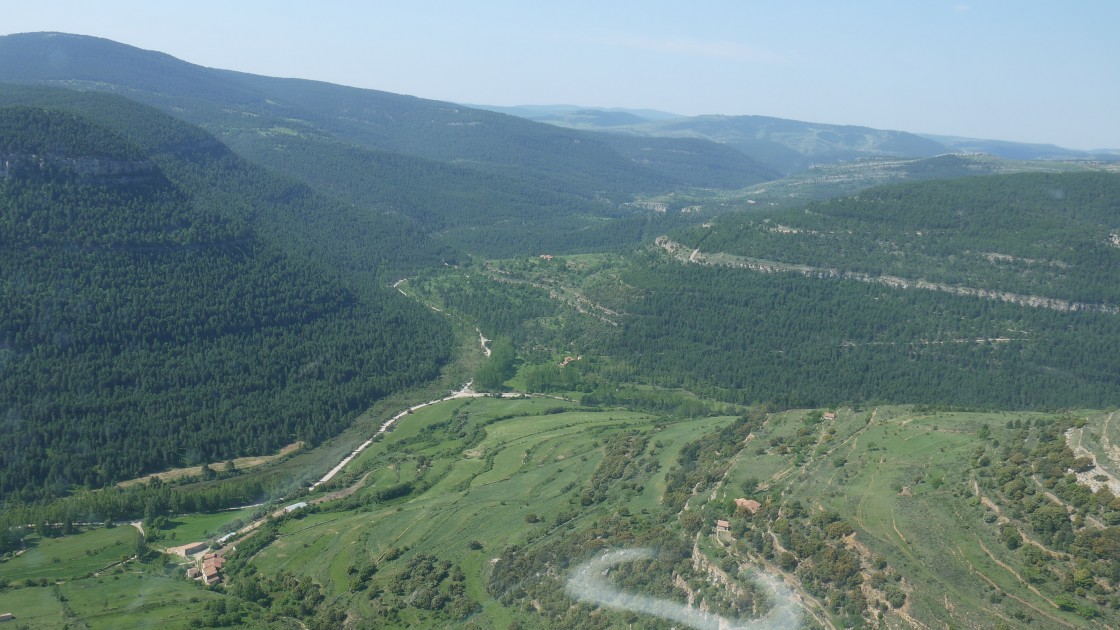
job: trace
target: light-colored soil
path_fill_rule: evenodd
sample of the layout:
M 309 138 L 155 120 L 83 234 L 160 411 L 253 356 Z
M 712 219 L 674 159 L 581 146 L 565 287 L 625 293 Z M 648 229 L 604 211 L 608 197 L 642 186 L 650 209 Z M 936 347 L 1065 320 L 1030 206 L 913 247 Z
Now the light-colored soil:
M 163 472 L 151 474 L 138 478 L 119 482 L 117 486 L 123 488 L 138 484 L 150 482 L 154 478 L 158 478 L 163 481 L 173 481 L 187 477 L 200 475 L 202 471 L 202 465 L 172 469 Z M 290 444 L 281 449 L 276 455 L 241 457 L 233 460 L 235 467 L 240 470 L 255 468 L 276 460 L 299 450 L 303 445 L 303 441 Z M 209 467 L 216 472 L 221 471 L 225 465 L 225 461 L 208 463 Z

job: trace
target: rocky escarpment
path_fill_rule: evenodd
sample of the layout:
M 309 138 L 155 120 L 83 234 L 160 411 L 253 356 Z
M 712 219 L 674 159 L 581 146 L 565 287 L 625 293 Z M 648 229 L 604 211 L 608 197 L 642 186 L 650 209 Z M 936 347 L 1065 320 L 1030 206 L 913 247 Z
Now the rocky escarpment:
M 743 269 L 763 273 L 795 273 L 808 277 L 849 280 L 883 285 L 899 289 L 918 289 L 948 293 L 1010 303 L 1018 305 L 1066 312 L 1077 311 L 1100 312 L 1120 316 L 1120 306 L 1108 304 L 1093 304 L 1035 295 L 1027 295 L 990 289 L 952 285 L 920 279 L 910 279 L 887 275 L 876 275 L 859 272 L 758 259 L 723 253 L 708 254 L 696 248 L 691 248 L 661 235 L 655 241 L 655 245 L 680 262 L 687 264 L 696 264 Z
M 37 173 L 41 174 L 58 173 L 76 177 L 86 183 L 121 184 L 135 184 L 154 183 L 162 181 L 162 174 L 156 165 L 148 160 L 122 160 L 89 156 L 73 157 L 48 154 L 43 155 L 25 154 L 0 155 L 0 179 L 15 176 L 29 176 Z

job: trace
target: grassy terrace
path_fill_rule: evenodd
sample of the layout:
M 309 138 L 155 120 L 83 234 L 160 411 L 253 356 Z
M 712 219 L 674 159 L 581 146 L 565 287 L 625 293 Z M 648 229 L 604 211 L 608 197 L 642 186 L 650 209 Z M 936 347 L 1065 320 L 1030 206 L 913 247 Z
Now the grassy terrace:
M 517 400 L 481 398 L 447 402 L 420 410 L 402 420 L 401 426 L 351 464 L 356 471 L 372 472 L 359 496 L 373 496 L 381 488 L 408 481 L 421 489 L 406 498 L 354 510 L 311 514 L 285 522 L 278 539 L 252 560 L 262 573 L 286 570 L 310 576 L 323 586 L 328 598 L 351 598 L 358 611 L 371 612 L 366 598 L 349 592 L 350 566 L 374 560 L 380 568 L 373 581 L 384 586 L 403 570 L 413 553 L 433 553 L 462 567 L 467 593 L 481 601 L 487 624 L 505 624 L 510 613 L 485 593 L 484 578 L 497 551 L 566 526 L 572 517 L 579 523 L 624 506 L 636 513 L 657 504 L 664 487 L 663 475 L 684 443 L 733 420 L 729 417 L 697 419 L 662 426 L 663 419 L 640 412 L 584 410 L 550 398 Z M 625 503 L 581 509 L 578 498 L 603 458 L 602 444 L 609 436 L 634 429 L 651 432 L 649 450 L 655 452 L 662 469 L 640 490 L 627 490 Z M 482 428 L 485 436 L 475 444 L 447 438 L 431 428 L 454 417 L 464 418 L 460 434 Z M 426 623 L 421 617 L 405 617 L 404 623 Z M 422 457 L 431 462 L 429 466 L 417 466 Z M 399 560 L 384 560 L 402 550 Z
M 277 538 L 249 562 L 262 576 L 289 573 L 318 583 L 327 602 L 391 627 L 445 625 L 450 620 L 391 594 L 426 554 L 450 563 L 461 576 L 463 593 L 481 607 L 469 617 L 479 627 L 501 627 L 533 618 L 522 605 L 498 602 L 486 589 L 496 559 L 512 546 L 530 548 L 541 540 L 558 540 L 607 516 L 625 514 L 634 524 L 659 513 L 668 473 L 685 445 L 735 422 L 730 415 L 681 420 L 631 410 L 581 408 L 573 403 L 543 398 L 514 399 L 478 398 L 448 401 L 416 411 L 349 465 L 333 488 L 354 487 L 350 497 L 326 502 L 283 520 Z M 835 410 L 835 420 L 822 417 L 825 410 L 792 410 L 772 414 L 731 454 L 731 467 L 716 488 L 692 494 L 688 510 L 706 514 L 699 549 L 726 567 L 725 548 L 741 548 L 732 538 L 711 539 L 711 522 L 730 500 L 744 495 L 785 505 L 798 500 L 810 513 L 831 509 L 856 529 L 850 545 L 888 563 L 908 597 L 904 610 L 885 609 L 883 619 L 890 628 L 911 618 L 926 624 L 949 623 L 972 627 L 1084 627 L 1087 620 L 1056 606 L 1062 593 L 1059 582 L 1038 579 L 1022 550 L 1009 549 L 999 537 L 1009 506 L 977 480 L 976 449 L 1011 440 L 1011 422 L 1046 424 L 1055 416 L 1035 413 L 949 413 L 893 406 Z M 93 628 L 156 625 L 169 628 L 206 614 L 206 602 L 227 597 L 180 578 L 178 572 L 129 563 L 111 567 L 135 548 L 137 530 L 125 526 L 51 539 L 33 539 L 31 549 L 0 564 L 0 575 L 13 585 L 0 593 L 0 608 L 32 627 L 60 628 L 79 619 Z M 644 437 L 643 451 L 626 456 L 642 466 L 639 475 L 610 482 L 607 501 L 582 500 L 609 460 L 610 445 L 632 434 Z M 247 511 L 174 516 L 161 545 L 202 539 L 251 514 Z M 1115 440 L 1112 413 L 1083 412 L 1083 447 L 1106 459 L 1103 446 Z M 287 627 L 294 619 L 245 618 L 250 627 Z M 355 587 L 355 575 L 364 566 L 377 566 L 366 585 Z M 841 624 L 840 618 L 818 608 L 815 618 Z M 397 606 L 395 616 L 385 617 L 385 605 Z M 1023 533 L 1037 538 L 1028 524 L 1020 522 Z M 385 492 L 409 484 L 399 497 Z
M 730 472 L 722 499 L 737 494 L 740 484 L 748 479 L 760 481 L 767 495 L 800 500 L 804 505 L 836 511 L 857 528 L 857 540 L 899 570 L 909 584 L 923 584 L 923 588 L 910 590 L 907 614 L 918 620 L 951 619 L 970 628 L 1002 622 L 1014 628 L 1026 618 L 1049 627 L 1080 627 L 1086 621 L 1058 610 L 1054 602 L 1059 593 L 1054 583 L 1031 583 L 1024 579 L 1022 553 L 1009 550 L 998 538 L 997 514 L 983 504 L 973 482 L 973 466 L 980 428 L 986 426 L 995 438 L 1009 421 L 1045 418 L 1045 413 L 919 413 L 908 407 L 887 407 L 855 411 L 842 409 L 833 422 L 819 420 L 820 412 L 795 411 L 776 414 Z M 807 446 L 789 453 L 782 448 L 808 433 Z

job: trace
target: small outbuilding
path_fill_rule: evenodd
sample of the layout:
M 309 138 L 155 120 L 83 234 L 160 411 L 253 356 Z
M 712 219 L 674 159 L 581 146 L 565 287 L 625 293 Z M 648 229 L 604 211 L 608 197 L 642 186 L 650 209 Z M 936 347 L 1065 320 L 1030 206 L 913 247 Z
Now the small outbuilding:
M 725 520 L 716 520 L 716 532 L 725 532 L 729 531 L 730 527 L 730 523 Z

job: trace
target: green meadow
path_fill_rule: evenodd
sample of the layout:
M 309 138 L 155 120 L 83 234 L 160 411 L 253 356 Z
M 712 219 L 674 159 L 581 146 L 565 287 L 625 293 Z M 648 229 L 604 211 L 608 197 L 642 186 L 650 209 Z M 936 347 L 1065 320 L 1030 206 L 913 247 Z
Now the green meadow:
M 700 453 L 700 461 L 724 461 L 691 490 L 685 511 L 669 514 L 663 507 L 671 476 L 687 446 L 734 426 L 737 416 L 684 418 L 616 408 L 591 408 L 555 399 L 482 397 L 445 401 L 409 414 L 351 463 L 330 486 L 302 498 L 313 504 L 277 521 L 274 539 L 247 559 L 247 571 L 222 588 L 237 594 L 246 575 L 289 576 L 315 584 L 330 605 L 385 627 L 448 626 L 509 627 L 539 619 L 530 604 L 492 593 L 491 577 L 514 549 L 548 549 L 620 519 L 637 530 L 699 514 L 696 549 L 716 565 L 780 571 L 774 562 L 762 563 L 731 535 L 713 536 L 714 520 L 727 517 L 738 528 L 733 498 L 750 498 L 784 511 L 799 503 L 808 513 L 833 512 L 856 532 L 843 544 L 859 553 L 867 576 L 884 566 L 906 597 L 903 608 L 871 606 L 870 618 L 883 627 L 902 627 L 914 622 L 934 627 L 1085 627 L 1094 613 L 1067 605 L 1061 582 L 1044 577 L 1070 570 L 1069 554 L 1053 551 L 1052 569 L 1039 565 L 1037 550 L 1049 546 L 992 482 L 1001 463 L 977 464 L 980 453 L 996 457 L 1015 441 L 1034 434 L 1018 427 L 1055 423 L 1056 414 L 947 412 L 902 406 L 781 411 L 763 415 L 744 440 L 718 445 L 719 453 Z M 79 620 L 92 628 L 181 627 L 215 617 L 207 602 L 235 601 L 230 596 L 185 580 L 173 561 L 118 566 L 89 577 L 132 553 L 139 533 L 132 527 L 116 527 L 49 539 L 32 538 L 29 550 L 0 564 L 0 575 L 15 587 L 0 591 L 0 612 L 10 611 L 31 627 L 60 628 Z M 250 510 L 172 516 L 160 545 L 202 540 L 252 516 Z M 1113 439 L 1112 413 L 1080 412 L 1070 435 L 1080 437 L 1079 446 L 1105 459 Z M 853 620 L 826 606 L 827 596 L 809 597 L 801 570 L 788 571 L 783 578 L 798 589 L 812 612 L 802 622 L 842 627 Z M 461 620 L 412 602 L 425 588 L 470 600 L 476 608 Z M 437 558 L 458 581 L 425 587 L 409 582 L 425 559 Z M 295 613 L 273 614 L 251 605 L 239 619 L 247 627 L 295 627 Z M 1017 524 L 1030 549 L 1008 547 L 1003 537 L 1009 522 Z M 316 504 L 314 499 L 341 488 L 354 490 L 347 496 Z M 661 627 L 638 614 L 636 627 Z M 1102 604 L 1095 623 L 1111 620 Z M 708 583 L 700 590 L 710 596 L 721 588 Z M 1038 482 L 1038 494 L 1053 494 Z
M 228 510 L 215 513 L 199 514 L 177 515 L 169 519 L 167 526 L 161 530 L 162 539 L 160 545 L 169 547 L 215 539 L 251 521 L 256 508 L 249 508 L 237 510 Z
M 415 553 L 435 553 L 463 568 L 466 591 L 483 603 L 483 618 L 476 623 L 505 625 L 511 613 L 486 594 L 485 577 L 500 549 L 562 531 L 624 507 L 634 513 L 656 505 L 664 486 L 663 475 L 684 443 L 733 420 L 728 416 L 667 423 L 663 418 L 635 411 L 579 409 L 570 403 L 544 398 L 516 399 L 480 398 L 445 402 L 407 415 L 399 426 L 350 465 L 372 473 L 358 496 L 373 497 L 379 488 L 408 481 L 421 489 L 408 497 L 349 510 L 294 515 L 282 524 L 278 539 L 252 559 L 261 573 L 289 571 L 311 576 L 330 597 L 351 598 L 351 604 L 366 615 L 372 612 L 366 597 L 356 597 L 349 589 L 351 567 L 373 561 L 381 568 L 372 581 L 385 585 L 401 572 Z M 622 493 L 623 502 L 584 508 L 577 499 L 603 459 L 603 442 L 622 432 L 638 430 L 651 434 L 647 452 L 656 454 L 661 471 L 650 484 Z M 459 434 L 481 428 L 485 436 L 475 444 L 431 434 L 427 429 L 448 421 L 455 414 L 464 420 Z M 424 617 L 403 615 L 401 625 L 430 623 Z M 415 464 L 422 457 L 435 462 L 424 470 Z
M 139 532 L 131 526 L 123 525 L 111 528 L 99 528 L 73 535 L 55 538 L 31 537 L 28 541 L 29 548 L 20 555 L 0 564 L 0 578 L 5 578 L 10 582 L 32 579 L 60 580 L 80 577 L 103 569 L 135 554 Z

